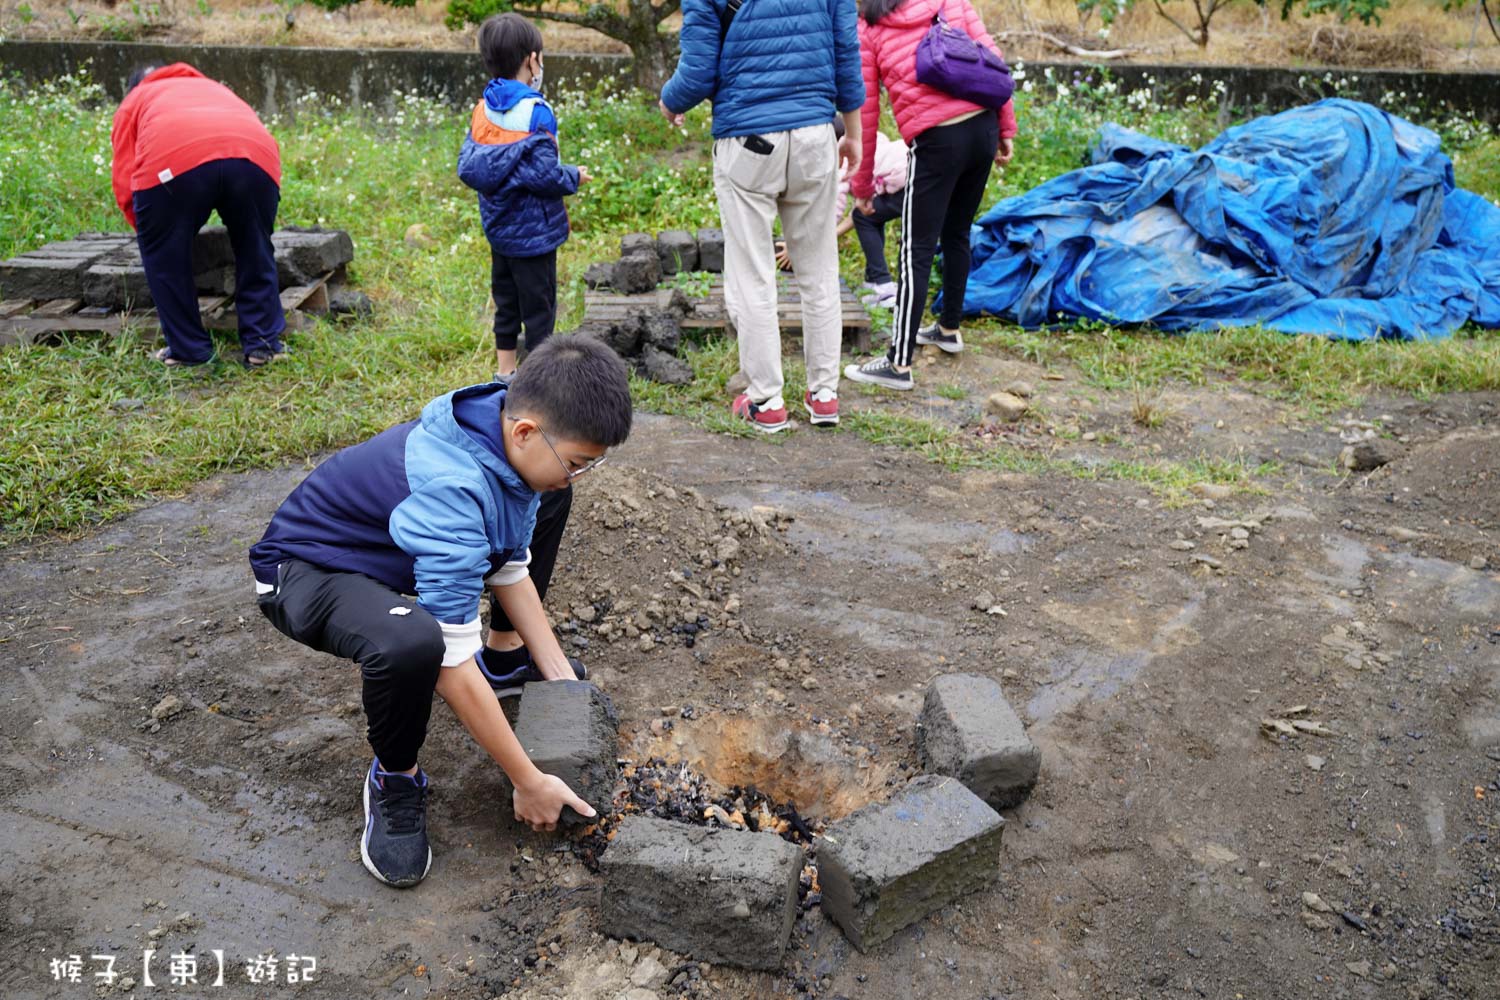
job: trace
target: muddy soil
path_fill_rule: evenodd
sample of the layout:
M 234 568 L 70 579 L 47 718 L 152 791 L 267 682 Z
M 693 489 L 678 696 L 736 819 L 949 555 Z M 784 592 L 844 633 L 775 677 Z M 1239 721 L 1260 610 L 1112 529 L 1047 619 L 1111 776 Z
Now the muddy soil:
M 1031 379 L 1043 417 L 999 433 L 1087 466 L 1124 456 L 1266 455 L 1279 463 L 1246 491 L 1172 504 L 1137 483 L 1064 474 L 951 473 L 846 433 L 799 430 L 776 441 L 720 438 L 673 419 L 646 416 L 616 459 L 581 484 L 549 608 L 622 713 L 624 755 L 681 761 L 722 784 L 753 784 L 816 821 L 884 796 L 914 773 L 913 726 L 926 683 L 947 670 L 999 680 L 1044 754 L 1040 785 L 1007 819 L 1000 884 L 930 916 L 868 955 L 854 952 L 814 904 L 801 915 L 783 971 L 754 975 L 604 938 L 596 925 L 598 877 L 564 845 L 515 824 L 498 773 L 440 706 L 425 751 L 435 863 L 422 886 L 402 893 L 377 885 L 359 865 L 360 783 L 368 758 L 355 668 L 287 642 L 256 613 L 244 552 L 305 467 L 220 477 L 75 541 L 42 543 L 0 555 L 0 726 L 7 779 L 0 797 L 0 996 L 90 996 L 101 953 L 118 956 L 111 996 L 724 997 L 1493 997 L 1500 977 L 1500 556 L 1495 485 L 1500 439 L 1495 396 L 1373 400 L 1358 412 L 1314 420 L 1232 386 L 1175 392 L 1167 425 L 1147 430 L 1130 421 L 1132 401 L 982 353 L 922 369 L 924 390 L 895 402 L 851 393 L 847 408 L 889 408 L 967 425 L 984 394 L 1010 378 Z M 1335 474 L 1338 451 L 1372 428 L 1393 461 L 1369 474 Z M 169 987 L 167 961 L 176 952 L 199 956 L 199 986 Z M 244 964 L 266 953 L 281 958 L 276 987 L 249 984 Z M 81 984 L 55 983 L 50 961 L 82 956 Z M 316 958 L 314 982 L 287 983 L 286 966 Z M 154 989 L 143 985 L 142 952 L 155 948 Z M 967 387 L 962 401 L 929 392 L 945 382 Z

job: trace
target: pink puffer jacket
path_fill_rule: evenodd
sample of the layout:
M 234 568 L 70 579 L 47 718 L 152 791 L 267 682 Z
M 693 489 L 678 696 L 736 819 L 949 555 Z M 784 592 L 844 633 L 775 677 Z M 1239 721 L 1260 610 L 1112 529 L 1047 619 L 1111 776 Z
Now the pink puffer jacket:
M 923 131 L 950 119 L 983 109 L 977 105 L 917 82 L 915 72 L 916 49 L 940 9 L 950 26 L 961 27 L 977 42 L 999 52 L 969 0 L 908 0 L 876 24 L 870 26 L 862 16 L 858 23 L 866 98 L 861 114 L 864 150 L 861 165 L 850 185 L 856 198 L 871 198 L 874 192 L 873 173 L 882 84 L 889 95 L 897 127 L 908 144 Z M 1001 138 L 1015 136 L 1017 125 L 1011 101 L 998 110 Z

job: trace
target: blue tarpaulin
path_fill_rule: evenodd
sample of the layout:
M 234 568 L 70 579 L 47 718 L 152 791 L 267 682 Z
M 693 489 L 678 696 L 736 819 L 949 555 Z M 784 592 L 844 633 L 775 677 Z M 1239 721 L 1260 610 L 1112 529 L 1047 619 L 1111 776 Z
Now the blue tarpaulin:
M 1197 152 L 1111 124 L 1104 125 L 1092 153 L 1092 164 L 999 203 L 976 223 L 965 312 L 996 314 L 1031 327 L 1086 318 L 1184 331 L 1259 324 L 1279 331 L 1347 339 L 1445 337 L 1469 320 L 1486 327 L 1500 327 L 1500 207 L 1455 186 L 1452 166 L 1434 133 L 1366 104 L 1332 98 L 1231 128 Z

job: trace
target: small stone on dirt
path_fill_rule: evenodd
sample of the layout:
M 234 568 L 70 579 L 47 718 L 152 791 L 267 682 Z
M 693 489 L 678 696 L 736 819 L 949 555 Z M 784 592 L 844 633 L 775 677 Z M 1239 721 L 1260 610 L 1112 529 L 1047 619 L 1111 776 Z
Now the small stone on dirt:
M 1192 557 L 1192 561 L 1214 569 L 1222 568 L 1223 564 L 1220 560 L 1205 554 L 1197 554 Z
M 1306 755 L 1305 760 L 1306 766 L 1311 770 L 1315 772 L 1321 771 L 1325 765 L 1326 762 L 1324 757 L 1313 755 Z
M 415 249 L 428 249 L 436 245 L 437 240 L 427 233 L 427 228 L 424 224 L 418 223 L 408 227 L 404 236 L 404 241 L 406 245 Z
M 153 720 L 160 721 L 168 719 L 185 710 L 187 706 L 180 698 L 173 694 L 167 694 L 152 708 L 150 714 Z
M 572 614 L 578 621 L 586 623 L 592 623 L 597 618 L 597 610 L 591 605 L 583 605 L 572 608 Z
M 1370 976 L 1372 967 L 1370 962 L 1366 960 L 1355 962 L 1346 962 L 1345 965 L 1349 972 L 1361 978 L 1367 978 Z
M 1395 456 L 1392 446 L 1377 438 L 1362 441 L 1345 447 L 1341 453 L 1339 461 L 1341 467 L 1352 472 L 1367 472 L 1388 464 Z
M 1028 399 L 1034 395 L 1034 388 L 1030 383 L 1023 380 L 1016 380 L 1009 383 L 1002 388 L 1002 391 L 1024 399 Z
M 1320 915 L 1304 910 L 1301 914 L 1301 920 L 1305 927 L 1313 931 L 1325 931 L 1331 928 L 1331 923 Z
M 652 988 L 659 986 L 666 980 L 668 971 L 655 956 L 647 955 L 637 964 L 630 977 L 631 982 L 637 987 Z
M 1196 547 L 1194 542 L 1183 539 L 1178 539 L 1169 543 L 1169 548 L 1178 551 L 1191 551 Z
M 1333 912 L 1331 907 L 1325 902 L 1321 898 L 1318 894 L 1310 891 L 1304 891 L 1302 894 L 1302 903 L 1309 910 L 1320 913 L 1329 913 Z
M 1196 483 L 1191 488 L 1191 492 L 1198 497 L 1217 501 L 1229 499 L 1233 493 L 1233 489 L 1227 485 L 1212 483 Z
M 1004 391 L 991 394 L 985 401 L 985 411 L 1006 421 L 1015 421 L 1020 419 L 1030 407 L 1027 401 L 1021 397 Z
M 1487 559 L 1481 555 L 1476 555 L 1470 559 L 1468 565 L 1471 570 L 1478 571 L 1482 571 L 1486 569 L 1488 565 Z

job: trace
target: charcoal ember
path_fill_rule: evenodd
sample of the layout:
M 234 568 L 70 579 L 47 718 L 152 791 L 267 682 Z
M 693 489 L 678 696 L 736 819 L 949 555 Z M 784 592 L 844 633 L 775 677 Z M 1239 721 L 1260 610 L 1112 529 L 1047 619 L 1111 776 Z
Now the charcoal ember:
M 655 311 L 644 313 L 640 319 L 641 334 L 644 344 L 669 354 L 676 354 L 681 338 L 681 332 L 677 317 L 668 311 Z
M 650 381 L 670 385 L 687 385 L 693 381 L 693 372 L 691 366 L 684 360 L 652 346 L 645 346 L 642 351 L 636 366 L 639 374 Z M 692 642 L 686 644 L 691 646 Z

